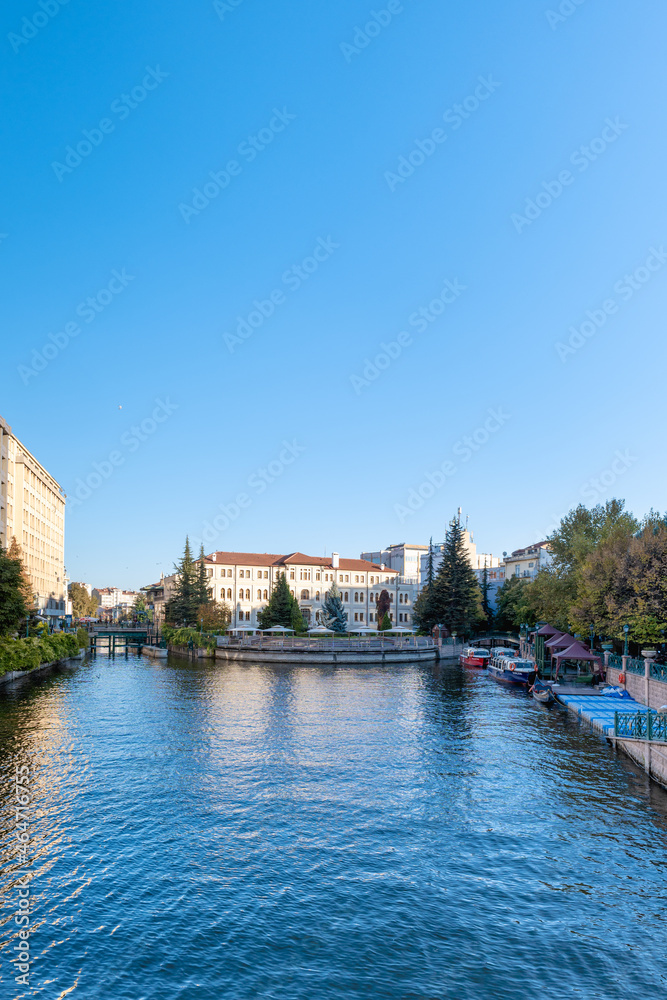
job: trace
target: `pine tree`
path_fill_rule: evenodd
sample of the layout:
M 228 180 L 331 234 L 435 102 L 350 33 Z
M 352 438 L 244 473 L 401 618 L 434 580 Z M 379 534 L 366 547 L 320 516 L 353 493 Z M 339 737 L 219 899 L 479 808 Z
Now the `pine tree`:
M 293 609 L 295 602 L 298 610 L 298 604 L 290 591 L 285 573 L 279 573 L 278 578 L 271 593 L 268 604 L 258 614 L 259 627 L 265 629 L 280 625 L 289 628 L 294 628 L 293 619 Z
M 169 624 L 176 625 L 197 626 L 197 611 L 199 604 L 197 600 L 198 582 L 198 570 L 193 560 L 188 537 L 186 538 L 183 556 L 175 568 L 177 578 L 173 595 L 165 606 L 165 621 Z
M 432 586 L 432 603 L 430 614 L 435 616 L 434 624 L 444 624 L 450 631 L 455 631 L 460 635 L 467 635 L 484 622 L 484 617 L 480 587 L 469 560 L 465 545 L 464 530 L 458 518 L 454 518 L 450 523 L 444 546 L 442 563 Z
M 438 623 L 433 602 L 435 573 L 434 568 L 432 536 L 429 543 L 426 583 L 415 601 L 413 607 L 412 622 L 417 630 L 426 633 L 430 633 L 433 627 Z
M 200 552 L 197 567 L 197 571 L 194 600 L 195 600 L 197 609 L 204 605 L 208 604 L 211 599 L 207 574 L 205 563 L 205 557 L 203 543 L 200 547 Z
M 429 548 L 427 568 L 427 576 L 426 587 L 432 587 L 434 580 L 433 546 L 432 535 L 429 541 Z
M 330 589 L 326 594 L 323 602 L 322 619 L 323 624 L 328 628 L 339 634 L 343 634 L 347 632 L 348 618 L 346 611 L 344 610 L 339 589 L 334 581 Z
M 290 626 L 297 634 L 304 632 L 306 629 L 306 624 L 300 607 L 297 599 L 293 598 Z
M 14 558 L 10 558 L 4 549 L 0 546 L 0 635 L 10 634 L 19 628 L 28 614 L 29 609 L 25 600 L 22 589 L 23 585 L 22 568 L 21 562 Z
M 379 630 L 383 631 L 392 629 L 392 624 L 389 613 L 386 611 L 379 625 Z

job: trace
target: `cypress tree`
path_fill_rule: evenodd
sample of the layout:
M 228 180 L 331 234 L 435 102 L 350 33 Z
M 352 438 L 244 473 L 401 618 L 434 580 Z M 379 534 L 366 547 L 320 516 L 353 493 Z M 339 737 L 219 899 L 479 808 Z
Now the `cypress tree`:
M 467 554 L 464 538 L 464 529 L 457 517 L 450 522 L 445 541 L 442 563 L 433 583 L 432 592 L 432 607 L 429 612 L 436 616 L 433 624 L 442 623 L 451 631 L 455 631 L 460 635 L 467 635 L 484 622 L 481 590 Z
M 326 594 L 323 602 L 322 621 L 325 626 L 340 634 L 347 633 L 348 618 L 343 606 L 339 589 L 334 581 L 330 589 Z
M 482 607 L 488 626 L 491 627 L 493 620 L 493 610 L 491 606 L 489 595 L 490 590 L 490 586 L 488 578 L 488 571 L 486 561 L 485 563 L 482 575 L 481 593 L 482 595 Z
M 195 607 L 197 611 L 203 605 L 208 604 L 211 599 L 209 591 L 209 585 L 206 570 L 204 548 L 202 543 L 200 550 L 199 559 L 197 565 L 197 570 L 194 599 L 195 603 Z

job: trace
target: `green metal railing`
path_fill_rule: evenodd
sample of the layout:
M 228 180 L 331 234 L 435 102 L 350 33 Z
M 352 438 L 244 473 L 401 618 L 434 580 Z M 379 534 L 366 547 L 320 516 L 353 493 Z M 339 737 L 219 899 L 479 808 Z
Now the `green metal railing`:
M 660 681 L 667 682 L 667 665 L 663 664 L 651 663 L 650 674 L 651 678 Z
M 623 667 L 622 656 L 617 654 L 610 653 L 608 657 L 608 666 L 609 666 L 620 671 Z
M 619 738 L 624 738 L 651 741 L 667 742 L 667 714 L 649 711 L 645 713 L 637 712 L 620 712 L 615 712 L 614 735 Z
M 628 657 L 626 664 L 626 671 L 638 675 L 644 676 L 645 672 L 645 664 L 643 659 L 639 659 Z

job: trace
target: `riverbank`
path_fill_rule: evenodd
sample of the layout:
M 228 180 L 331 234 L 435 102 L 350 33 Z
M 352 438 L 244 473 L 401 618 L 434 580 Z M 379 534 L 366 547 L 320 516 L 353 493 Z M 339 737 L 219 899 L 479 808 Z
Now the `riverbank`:
M 44 663 L 27 670 L 10 671 L 0 676 L 0 688 L 22 678 L 29 677 L 46 676 L 56 668 L 63 667 L 70 665 L 76 665 L 85 658 L 86 653 L 86 649 L 81 649 L 78 654 L 66 658 Z

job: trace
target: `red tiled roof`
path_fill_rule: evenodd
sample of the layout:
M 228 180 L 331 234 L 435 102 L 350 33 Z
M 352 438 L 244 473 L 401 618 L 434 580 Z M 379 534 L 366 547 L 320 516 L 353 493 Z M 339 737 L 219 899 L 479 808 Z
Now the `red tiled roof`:
M 219 565 L 260 566 L 275 566 L 300 565 L 319 566 L 326 569 L 333 569 L 331 558 L 326 556 L 316 557 L 297 552 L 286 555 L 280 555 L 264 553 L 224 552 L 219 551 L 206 556 L 206 562 Z M 382 572 L 392 575 L 398 575 L 398 571 L 389 568 L 381 569 L 379 564 L 360 559 L 346 559 L 340 558 L 338 570 L 350 572 Z

